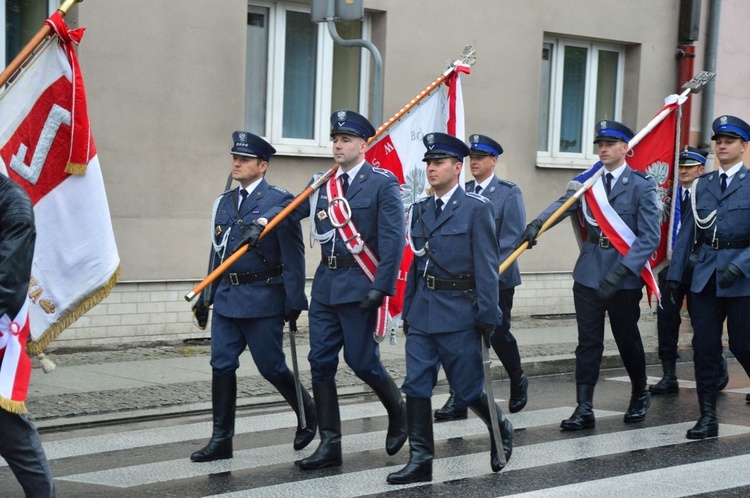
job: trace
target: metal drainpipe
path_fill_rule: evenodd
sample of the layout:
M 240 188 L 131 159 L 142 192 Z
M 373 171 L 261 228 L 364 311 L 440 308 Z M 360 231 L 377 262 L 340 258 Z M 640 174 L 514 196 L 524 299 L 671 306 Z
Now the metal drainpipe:
M 370 120 L 373 125 L 377 128 L 382 124 L 382 97 L 383 79 L 382 58 L 376 46 L 369 41 L 364 39 L 352 40 L 345 40 L 341 38 L 337 31 L 334 18 L 334 5 L 335 0 L 329 0 L 326 21 L 330 35 L 334 42 L 345 47 L 359 47 L 368 49 L 372 55 L 374 60 L 373 91 L 372 90 L 373 103 L 372 107 L 373 111 Z
M 719 32 L 721 8 L 721 0 L 711 0 L 708 17 L 706 40 L 704 70 L 711 72 L 716 73 L 717 59 L 717 52 Z M 711 148 L 712 125 L 714 117 L 715 89 L 716 79 L 708 83 L 704 89 L 701 104 L 701 131 L 699 147 L 709 149 Z

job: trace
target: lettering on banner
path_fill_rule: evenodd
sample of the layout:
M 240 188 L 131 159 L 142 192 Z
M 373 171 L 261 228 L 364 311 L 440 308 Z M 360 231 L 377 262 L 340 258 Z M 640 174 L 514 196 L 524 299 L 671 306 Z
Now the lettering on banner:
M 44 312 L 48 314 L 53 314 L 56 309 L 55 305 L 50 300 L 46 299 L 38 299 L 43 295 L 44 290 L 32 274 L 29 287 L 29 293 L 28 295 L 33 304 L 37 304 L 41 307 Z
M 38 180 L 61 124 L 70 125 L 71 121 L 71 112 L 63 108 L 55 103 L 50 110 L 38 140 L 30 165 L 25 164 L 24 158 L 26 157 L 28 146 L 22 142 L 18 144 L 18 152 L 12 156 L 9 167 L 25 180 L 34 185 L 36 184 Z

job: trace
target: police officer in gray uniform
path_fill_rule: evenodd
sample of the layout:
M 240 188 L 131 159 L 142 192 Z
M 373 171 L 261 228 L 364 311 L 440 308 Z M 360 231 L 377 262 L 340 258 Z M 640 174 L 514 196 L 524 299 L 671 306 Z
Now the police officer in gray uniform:
M 357 376 L 371 387 L 385 407 L 389 421 L 385 448 L 389 455 L 396 454 L 406 441 L 406 410 L 400 391 L 380 361 L 378 343 L 374 340 L 377 312 L 386 295 L 393 295 L 404 247 L 403 205 L 397 178 L 387 170 L 375 168 L 364 160 L 368 139 L 375 134 L 375 129 L 364 116 L 350 110 L 339 110 L 331 115 L 331 136 L 334 159 L 339 166 L 335 178 L 331 179 L 293 213 L 295 219 L 310 217 L 312 236 L 321 244 L 321 262 L 314 275 L 309 316 L 310 338 L 310 360 L 314 399 L 320 422 L 320 445 L 313 454 L 294 463 L 305 470 L 342 465 L 341 426 L 335 379 L 341 348 L 347 364 Z
M 730 350 L 746 372 L 750 375 L 750 336 L 747 332 L 747 325 L 750 321 L 750 177 L 742 159 L 750 138 L 750 125 L 738 117 L 725 115 L 715 119 L 712 125 L 716 156 L 720 167 L 696 179 L 693 184 L 690 216 L 684 220 L 674 247 L 668 278 L 671 292 L 677 292 L 691 252 L 696 254 L 691 283 L 694 366 L 701 417 L 687 433 L 687 439 L 701 439 L 717 436 L 719 427 L 716 412 L 716 401 L 721 365 L 723 323 L 727 323 Z M 686 229 L 692 222 L 695 226 L 695 232 Z
M 469 407 L 484 421 L 491 433 L 490 410 L 497 410 L 506 462 L 512 451 L 513 427 L 497 404 L 489 405 L 485 391 L 482 364 L 481 339 L 489 346 L 490 337 L 500 322 L 500 311 L 498 305 L 498 275 L 499 259 L 492 204 L 482 196 L 464 191 L 458 183 L 463 158 L 470 152 L 463 140 L 438 132 L 425 135 L 423 141 L 427 149 L 423 160 L 427 163 L 426 176 L 435 194 L 411 205 L 408 238 L 415 255 L 408 274 L 403 310 L 406 351 L 407 375 L 402 388 L 406 395 L 410 451 L 410 460 L 404 468 L 387 476 L 387 481 L 392 484 L 404 484 L 431 480 L 434 451 L 431 399 L 440 366 L 444 368 L 448 379 L 455 392 L 455 403 L 462 408 Z M 491 468 L 495 473 L 502 469 L 494 440 L 491 436 Z
M 573 270 L 573 290 L 578 330 L 578 345 L 575 352 L 576 360 L 577 407 L 571 417 L 561 422 L 561 429 L 569 431 L 594 428 L 593 395 L 603 351 L 605 312 L 609 317 L 610 325 L 625 367 L 631 380 L 631 399 L 624 419 L 625 423 L 639 422 L 645 419 L 650 400 L 646 384 L 645 355 L 639 330 L 640 304 L 644 282 L 640 275 L 645 263 L 658 246 L 660 238 L 660 217 L 656 194 L 656 184 L 652 177 L 629 167 L 625 160 L 629 149 L 628 144 L 635 134 L 627 127 L 618 121 L 604 120 L 597 123 L 595 141 L 604 173 L 592 188 L 604 188 L 607 202 L 636 237 L 626 254 L 620 254 L 600 228 L 588 206 L 583 207 L 589 233 Z M 566 194 L 552 204 L 527 226 L 519 243 L 528 242 L 532 248 L 541 225 L 576 191 L 570 188 Z M 563 216 L 568 216 L 577 210 L 582 201 L 577 201 Z
M 525 210 L 521 190 L 513 183 L 499 178 L 493 173 L 499 155 L 503 153 L 503 148 L 498 142 L 484 135 L 472 134 L 469 139 L 471 172 L 474 180 L 465 183 L 465 191 L 479 194 L 491 201 L 495 211 L 494 218 L 499 249 L 499 259 L 501 263 L 512 253 L 526 223 Z M 510 331 L 511 323 L 511 312 L 515 287 L 521 284 L 520 270 L 517 261 L 514 261 L 507 270 L 499 276 L 499 305 L 502 315 L 502 320 L 491 339 L 492 347 L 508 373 L 510 380 L 509 412 L 514 413 L 521 411 L 527 404 L 528 380 L 522 368 L 520 355 L 516 339 Z M 435 420 L 450 420 L 466 418 L 467 412 L 455 405 L 453 391 L 443 407 L 435 412 Z
M 243 245 L 250 244 L 249 250 L 236 261 L 221 278 L 208 302 L 213 302 L 211 349 L 213 428 L 211 440 L 205 447 L 191 455 L 191 461 L 203 462 L 233 457 L 232 440 L 234 430 L 237 382 L 236 373 L 241 353 L 248 347 L 261 375 L 273 385 L 295 411 L 299 411 L 294 376 L 287 366 L 282 341 L 284 322 L 297 319 L 302 311 L 308 308 L 304 293 L 305 271 L 303 242 L 300 224 L 290 219 L 283 220 L 277 228 L 258 242 L 265 222 L 278 207 L 287 205 L 294 198 L 289 192 L 269 184 L 264 178 L 270 158 L 277 151 L 263 139 L 248 132 L 233 133 L 233 165 L 232 176 L 241 186 L 221 195 L 214 203 L 214 228 L 213 239 L 215 266 Z M 302 393 L 305 415 L 305 429 L 298 412 L 298 427 L 294 441 L 294 450 L 305 448 L 314 438 L 317 425 L 314 404 L 304 387 Z

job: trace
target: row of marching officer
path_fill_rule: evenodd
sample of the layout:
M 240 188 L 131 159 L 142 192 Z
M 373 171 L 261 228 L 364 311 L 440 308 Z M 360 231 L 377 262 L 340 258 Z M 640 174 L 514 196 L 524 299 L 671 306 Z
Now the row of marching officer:
M 514 381 L 511 394 L 511 412 L 525 407 L 527 383 L 509 323 L 513 289 L 521 280 L 516 265 L 501 282 L 497 270 L 501 257 L 498 242 L 508 256 L 525 224 L 520 190 L 513 184 L 496 179 L 492 170 L 503 147 L 490 138 L 474 134 L 470 146 L 442 132 L 425 136 L 427 177 L 435 195 L 412 206 L 408 228 L 415 253 L 404 305 L 407 377 L 402 388 L 407 401 L 380 361 L 378 344 L 373 338 L 379 307 L 394 292 L 405 240 L 404 207 L 397 178 L 387 170 L 374 167 L 365 161 L 368 140 L 376 133 L 374 127 L 359 113 L 343 110 L 331 115 L 331 135 L 334 160 L 340 168 L 268 235 L 260 237 L 266 223 L 293 199 L 290 193 L 269 184 L 263 179 L 275 149 L 261 138 L 245 131 L 233 134 L 233 177 L 241 186 L 223 194 L 214 202 L 212 268 L 243 245 L 249 248 L 193 308 L 200 325 L 208 323 L 208 306 L 213 302 L 211 356 L 213 375 L 213 434 L 207 445 L 190 457 L 199 462 L 231 458 L 239 356 L 247 346 L 261 374 L 283 395 L 299 418 L 293 447 L 300 450 L 311 442 L 317 429 L 320 435 L 319 447 L 309 456 L 294 463 L 303 470 L 342 465 L 341 426 L 335 377 L 341 349 L 346 363 L 378 396 L 389 415 L 385 446 L 387 454 L 395 455 L 409 439 L 412 455 L 405 469 L 387 476 L 390 483 L 404 483 L 431 480 L 433 449 L 431 396 L 442 364 L 455 394 L 446 408 L 452 418 L 464 416 L 468 406 L 490 426 L 492 409 L 500 421 L 502 449 L 491 443 L 491 468 L 497 473 L 511 455 L 513 428 L 501 409 L 484 394 L 480 340 L 493 344 Z M 300 222 L 304 218 L 310 218 L 311 236 L 321 244 L 320 262 L 314 276 L 308 314 L 310 334 L 310 363 L 313 396 L 296 386 L 282 348 L 283 322 L 295 320 L 308 305 L 304 292 L 304 254 Z M 463 158 L 470 155 L 477 182 L 469 194 L 458 184 Z M 464 257 L 466 247 L 474 248 L 470 258 Z M 483 187 L 486 197 L 473 193 Z

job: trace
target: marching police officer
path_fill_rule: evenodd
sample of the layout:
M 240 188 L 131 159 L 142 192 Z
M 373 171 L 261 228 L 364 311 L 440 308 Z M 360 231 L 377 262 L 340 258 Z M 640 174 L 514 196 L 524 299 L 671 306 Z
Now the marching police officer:
M 687 439 L 701 439 L 718 436 L 718 421 L 716 413 L 716 399 L 721 366 L 723 324 L 726 319 L 729 338 L 729 348 L 746 372 L 750 374 L 750 337 L 746 332 L 750 317 L 750 178 L 742 159 L 750 138 L 750 125 L 738 117 L 725 115 L 715 119 L 712 126 L 716 157 L 720 166 L 717 170 L 704 174 L 693 182 L 691 212 L 679 231 L 668 276 L 671 292 L 678 289 L 692 251 L 696 253 L 691 283 L 694 366 L 701 417 L 687 433 Z M 685 230 L 687 223 L 694 223 L 696 232 Z
M 455 403 L 461 408 L 469 407 L 486 423 L 491 433 L 490 410 L 497 410 L 506 461 L 511 457 L 513 428 L 497 404 L 489 404 L 485 393 L 480 340 L 484 340 L 489 348 L 490 337 L 500 322 L 500 311 L 498 307 L 498 273 L 499 259 L 492 204 L 482 196 L 464 191 L 458 184 L 463 159 L 470 151 L 464 142 L 446 133 L 428 133 L 423 140 L 427 150 L 423 160 L 427 163 L 426 176 L 435 194 L 417 202 L 410 208 L 409 240 L 415 255 L 408 274 L 403 311 L 406 340 L 406 357 L 407 375 L 402 388 L 406 395 L 410 453 L 409 463 L 402 469 L 387 476 L 387 481 L 392 484 L 404 484 L 431 480 L 434 451 L 431 400 L 440 365 L 445 368 L 446 375 L 455 393 Z M 502 469 L 494 440 L 491 436 L 491 466 L 494 473 Z
M 678 392 L 678 383 L 676 375 L 676 360 L 679 356 L 677 349 L 681 319 L 680 315 L 683 302 L 687 297 L 687 308 L 690 315 L 692 308 L 692 299 L 689 291 L 692 272 L 684 272 L 682 281 L 673 293 L 674 302 L 668 297 L 661 300 L 661 306 L 657 307 L 658 350 L 664 374 L 657 384 L 649 386 L 649 391 L 653 394 L 666 394 Z M 695 179 L 704 173 L 705 165 L 708 154 L 707 150 L 686 146 L 684 150 L 680 152 L 678 162 L 680 187 L 675 199 L 681 223 L 688 216 L 688 212 L 691 208 L 691 193 L 690 189 Z M 659 272 L 658 278 L 662 296 L 668 296 L 667 281 L 668 265 Z M 719 390 L 723 389 L 728 381 L 728 375 L 725 358 L 723 358 L 723 373 L 720 377 Z M 685 228 L 694 232 L 694 226 L 690 224 Z
M 493 173 L 499 155 L 503 154 L 503 148 L 498 142 L 487 136 L 479 134 L 472 134 L 469 141 L 470 153 L 470 169 L 474 180 L 465 183 L 465 191 L 479 194 L 491 201 L 495 211 L 494 218 L 499 249 L 499 261 L 504 261 L 513 251 L 526 223 L 525 212 L 521 190 L 513 183 L 499 178 Z M 514 413 L 519 412 L 526 406 L 528 398 L 527 394 L 528 380 L 522 368 L 517 342 L 510 330 L 511 324 L 511 312 L 515 287 L 521 284 L 520 271 L 516 260 L 508 269 L 499 276 L 499 305 L 503 319 L 491 339 L 491 345 L 507 372 L 510 379 L 510 387 L 509 412 Z M 435 420 L 451 420 L 467 418 L 467 410 L 456 405 L 453 390 L 443 407 L 435 412 Z
M 571 417 L 561 422 L 561 428 L 567 432 L 596 427 L 593 406 L 593 391 L 598 378 L 603 348 L 605 313 L 609 316 L 612 331 L 625 367 L 631 380 L 631 399 L 624 419 L 625 423 L 639 422 L 645 419 L 650 400 L 646 384 L 645 356 L 638 326 L 643 280 L 640 275 L 648 259 L 658 246 L 660 238 L 659 209 L 656 196 L 656 184 L 652 177 L 629 167 L 625 161 L 629 148 L 628 143 L 635 135 L 628 127 L 616 121 L 604 120 L 597 123 L 595 142 L 604 173 L 592 187 L 597 199 L 601 199 L 601 206 L 610 205 L 616 218 L 608 218 L 608 222 L 622 222 L 635 237 L 626 254 L 621 254 L 603 232 L 597 219 L 588 206 L 582 206 L 588 232 L 573 272 L 574 285 L 573 290 L 579 338 L 576 353 L 577 407 Z M 527 242 L 532 246 L 542 225 L 575 191 L 571 189 L 529 224 L 522 235 L 520 243 Z M 563 216 L 569 216 L 583 203 L 579 200 Z
M 273 385 L 295 411 L 299 412 L 294 377 L 286 364 L 282 341 L 284 321 L 296 320 L 308 304 L 304 292 L 305 273 L 303 240 L 299 222 L 287 219 L 260 241 L 259 236 L 267 219 L 263 214 L 273 212 L 279 206 L 287 205 L 294 198 L 289 192 L 269 184 L 264 178 L 270 158 L 277 151 L 262 138 L 247 132 L 233 132 L 232 163 L 232 178 L 240 184 L 238 188 L 224 192 L 214 203 L 214 228 L 213 241 L 215 266 L 243 245 L 250 244 L 249 250 L 236 261 L 222 277 L 209 300 L 213 305 L 211 346 L 213 433 L 208 445 L 191 455 L 191 461 L 202 462 L 232 458 L 232 439 L 234 432 L 237 381 L 235 372 L 239 366 L 239 356 L 248 346 L 261 375 Z M 305 448 L 314 438 L 317 425 L 313 401 L 303 387 L 302 393 L 305 415 L 305 429 L 298 412 L 298 427 L 294 441 L 294 450 Z M 207 310 L 196 308 L 199 321 L 207 319 Z
M 379 347 L 373 336 L 376 326 L 377 310 L 383 303 L 386 295 L 393 295 L 404 246 L 403 205 L 397 178 L 386 170 L 372 167 L 365 159 L 367 140 L 375 134 L 375 129 L 364 116 L 349 110 L 339 110 L 331 116 L 331 137 L 334 158 L 339 167 L 335 175 L 292 214 L 296 218 L 310 217 L 312 235 L 321 245 L 321 262 L 314 275 L 309 315 L 310 337 L 310 360 L 314 399 L 320 423 L 320 445 L 312 455 L 294 463 L 304 470 L 342 465 L 340 416 L 335 378 L 340 350 L 344 348 L 344 359 L 355 374 L 372 388 L 387 410 L 389 421 L 385 448 L 389 455 L 396 454 L 406 441 L 406 410 L 399 389 L 379 360 Z

